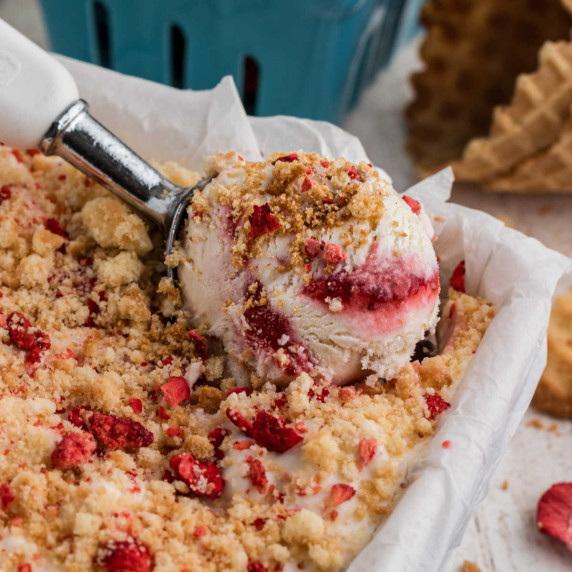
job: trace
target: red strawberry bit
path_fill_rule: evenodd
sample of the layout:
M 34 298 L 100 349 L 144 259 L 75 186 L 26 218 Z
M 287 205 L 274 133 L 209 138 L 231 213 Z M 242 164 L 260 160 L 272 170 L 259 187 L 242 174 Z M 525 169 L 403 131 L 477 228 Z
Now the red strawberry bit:
M 356 180 L 354 179 L 359 179 L 359 175 L 355 167 L 353 166 L 349 168 L 348 167 L 347 171 L 350 178 Z
M 5 512 L 9 506 L 14 500 L 15 498 L 12 493 L 10 487 L 8 483 L 2 483 L 0 486 L 0 508 Z
M 292 162 L 298 160 L 298 156 L 296 153 L 294 153 L 280 157 L 276 159 L 275 163 L 280 162 Z
M 86 420 L 87 416 L 91 414 L 91 407 L 83 405 L 74 408 L 69 412 L 68 416 L 68 420 L 75 426 L 83 429 L 87 429 L 88 425 Z
M 450 408 L 450 404 L 442 398 L 440 394 L 436 393 L 434 394 L 425 396 L 426 403 L 429 409 L 430 415 L 428 419 L 432 421 L 444 411 Z
M 147 547 L 132 537 L 124 541 L 109 541 L 100 553 L 97 563 L 103 568 L 110 572 L 151 572 L 153 565 L 153 560 Z
M 320 243 L 316 239 L 310 238 L 306 240 L 304 245 L 305 247 L 305 253 L 311 261 L 320 253 L 321 247 Z
M 24 162 L 24 160 L 19 150 L 17 149 L 12 149 L 11 152 L 12 154 L 20 164 Z
M 219 427 L 218 427 L 211 431 L 207 436 L 210 442 L 214 448 L 214 455 L 217 460 L 222 460 L 225 456 L 224 452 L 220 449 L 225 437 L 229 435 L 229 430 Z
M 336 484 L 331 487 L 331 503 L 334 508 L 340 505 L 353 497 L 356 493 L 355 489 L 348 485 L 340 483 L 341 484 Z
M 96 327 L 95 320 L 95 316 L 99 314 L 100 310 L 99 306 L 93 299 L 89 298 L 87 301 L 88 311 L 88 318 L 85 324 L 86 327 L 92 328 Z
M 276 417 L 262 411 L 257 413 L 252 426 L 252 431 L 251 438 L 259 445 L 266 448 L 270 451 L 281 453 L 285 452 L 297 445 L 303 441 L 303 437 L 298 434 L 291 428 L 284 425 L 284 421 L 282 417 Z
M 405 195 L 402 196 L 403 199 L 408 205 L 411 209 L 414 214 L 419 215 L 421 211 L 421 204 L 416 200 L 412 198 Z
M 168 356 L 168 357 L 162 359 L 162 364 L 163 366 L 167 366 L 171 364 L 172 362 L 172 357 Z
M 227 397 L 232 394 L 234 393 L 238 394 L 240 393 L 244 393 L 247 395 L 245 396 L 250 396 L 252 393 L 252 388 L 248 387 L 237 387 L 226 391 L 226 395 Z
M 280 225 L 278 221 L 271 213 L 270 207 L 268 203 L 266 203 L 262 206 L 254 205 L 254 210 L 249 219 L 251 226 L 248 236 L 251 239 L 271 233 L 278 229 Z
M 186 380 L 184 377 L 170 377 L 168 382 L 164 384 L 160 387 L 160 390 L 163 394 L 163 403 L 168 402 L 173 407 L 190 397 L 190 389 Z
M 171 418 L 170 417 L 165 408 L 161 406 L 159 406 L 158 411 L 158 417 L 163 420 L 168 420 Z
M 257 561 L 256 561 L 248 563 L 247 572 L 268 572 L 268 568 L 267 568 L 259 562 Z
M 172 438 L 175 437 L 179 437 L 183 435 L 183 429 L 180 427 L 170 427 L 165 431 L 167 436 Z
M 259 531 L 263 529 L 267 519 L 261 518 L 256 518 L 252 523 L 253 526 Z
M 56 447 L 52 454 L 51 459 L 52 464 L 55 469 L 64 470 L 75 468 L 86 462 L 95 450 L 96 446 L 95 440 L 91 434 L 86 432 L 66 434 Z
M 452 288 L 460 292 L 465 293 L 465 262 L 463 259 L 457 266 L 454 270 L 449 283 Z
M 44 223 L 45 229 L 52 233 L 62 237 L 68 240 L 69 236 L 68 233 L 64 230 L 58 220 L 54 218 L 48 218 Z
M 320 163 L 324 168 L 329 168 L 330 164 L 327 160 L 321 160 Z
M 229 408 L 226 410 L 226 414 L 229 420 L 240 429 L 250 436 L 252 432 L 252 423 L 235 410 Z
M 143 409 L 142 402 L 140 399 L 134 398 L 132 398 L 128 400 L 128 404 L 132 409 L 134 413 L 139 414 L 141 413 Z
M 6 326 L 9 332 L 11 343 L 18 348 L 28 352 L 26 359 L 26 363 L 35 363 L 40 361 L 42 352 L 51 348 L 50 337 L 38 328 L 32 327 L 28 319 L 19 312 L 12 312 L 8 317 L 6 321 Z
M 32 572 L 32 568 L 30 564 L 28 563 L 22 563 L 24 564 L 20 564 L 17 569 L 17 572 Z
M 1 186 L 0 189 L 0 204 L 6 200 L 10 199 L 11 197 L 12 192 L 10 187 L 8 186 Z
M 229 430 L 219 427 L 218 427 L 209 433 L 207 437 L 209 441 L 215 448 L 219 448 L 222 444 L 225 438 L 225 437 L 229 435 Z
M 264 466 L 259 459 L 253 459 L 253 457 L 249 456 L 246 461 L 249 466 L 247 477 L 251 480 L 252 484 L 256 489 L 259 493 L 263 494 L 267 491 L 268 485 L 268 480 Z
M 326 387 L 322 387 L 321 389 L 321 393 L 317 393 L 312 387 L 308 392 L 309 397 L 314 399 L 323 403 L 327 397 L 328 397 L 330 392 L 328 388 Z M 318 386 L 315 388 L 320 389 Z
M 331 243 L 327 243 L 324 248 L 323 258 L 327 265 L 335 265 L 346 260 L 346 256 L 341 246 Z
M 452 443 L 450 440 L 446 440 L 442 442 L 442 448 L 449 449 L 452 447 Z
M 360 471 L 364 469 L 370 463 L 374 456 L 377 450 L 377 441 L 372 438 L 364 438 L 360 440 L 358 448 L 361 460 L 359 466 Z
M 207 531 L 205 527 L 203 526 L 202 526 L 198 528 L 193 533 L 195 537 L 199 538 L 205 535 Z
M 308 175 L 305 175 L 302 184 L 301 188 L 302 192 L 305 192 L 309 190 L 315 185 L 315 181 L 311 179 Z
M 537 516 L 537 524 L 540 531 L 564 542 L 571 551 L 572 549 L 572 482 L 562 482 L 553 485 L 543 494 L 538 503 Z
M 268 450 L 274 452 L 282 453 L 290 449 L 300 443 L 304 438 L 298 434 L 291 428 L 285 426 L 284 421 L 282 417 L 276 417 L 262 411 L 258 412 L 252 423 L 237 412 L 231 409 L 227 409 L 227 417 L 240 429 L 260 446 L 264 447 Z
M 150 446 L 154 440 L 154 436 L 152 432 L 147 431 L 141 423 L 130 419 L 117 417 L 113 415 L 107 415 L 96 412 L 91 415 L 88 421 L 89 429 L 96 439 L 110 451 L 129 448 L 131 449 Z
M 203 360 L 205 360 L 207 356 L 208 348 L 207 340 L 203 336 L 199 335 L 196 330 L 189 331 L 189 336 L 195 343 L 195 349 L 199 357 Z
M 233 444 L 233 449 L 238 450 L 245 450 L 250 448 L 254 443 L 250 441 L 246 440 L 242 440 Z
M 355 399 L 356 395 L 355 389 L 352 387 L 342 387 L 339 391 L 339 396 L 342 401 L 350 401 L 354 399 Z
M 199 496 L 204 496 L 212 500 L 219 498 L 222 493 L 224 485 L 224 481 L 220 472 L 216 465 L 211 462 L 207 462 L 196 460 L 189 452 L 172 457 L 170 461 L 170 465 L 179 479 L 184 481 L 192 492 Z

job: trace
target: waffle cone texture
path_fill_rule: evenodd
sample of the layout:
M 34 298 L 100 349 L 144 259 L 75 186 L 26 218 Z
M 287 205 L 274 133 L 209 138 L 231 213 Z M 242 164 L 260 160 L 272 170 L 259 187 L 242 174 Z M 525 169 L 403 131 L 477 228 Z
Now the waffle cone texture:
M 416 97 L 406 111 L 409 134 L 408 147 L 419 173 L 425 176 L 451 163 L 458 180 L 479 182 L 489 190 L 508 192 L 536 192 L 541 191 L 572 192 L 572 43 L 569 36 L 572 23 L 572 0 L 429 0 L 424 6 L 422 20 L 428 31 L 421 48 L 425 69 L 411 78 Z

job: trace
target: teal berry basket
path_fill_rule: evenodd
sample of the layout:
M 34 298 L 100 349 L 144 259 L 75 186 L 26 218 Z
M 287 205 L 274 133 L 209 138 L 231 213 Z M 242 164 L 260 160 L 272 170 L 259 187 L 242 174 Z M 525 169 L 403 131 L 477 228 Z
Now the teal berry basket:
M 53 51 L 122 72 L 178 87 L 197 90 L 213 88 L 225 74 L 233 76 L 248 114 L 262 116 L 281 114 L 339 122 L 353 106 L 379 70 L 386 66 L 397 49 L 419 32 L 418 12 L 424 0 L 207 0 L 40 0 Z

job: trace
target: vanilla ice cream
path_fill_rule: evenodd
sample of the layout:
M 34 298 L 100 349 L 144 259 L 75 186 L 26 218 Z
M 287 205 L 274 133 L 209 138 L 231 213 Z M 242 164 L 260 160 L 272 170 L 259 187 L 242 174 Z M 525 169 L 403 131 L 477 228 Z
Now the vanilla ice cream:
M 284 155 L 276 154 L 259 163 L 247 162 L 238 154 L 230 153 L 213 158 L 208 168 L 215 178 L 191 203 L 183 244 L 185 257 L 178 269 L 184 297 L 198 324 L 207 323 L 207 334 L 220 338 L 233 361 L 233 373 L 245 379 L 249 373 L 277 383 L 287 382 L 304 371 L 340 385 L 373 374 L 389 380 L 409 361 L 417 342 L 436 326 L 439 301 L 438 262 L 431 242 L 433 231 L 417 200 L 403 198 L 368 164 L 353 165 L 342 159 L 332 161 L 316 155 L 297 152 Z

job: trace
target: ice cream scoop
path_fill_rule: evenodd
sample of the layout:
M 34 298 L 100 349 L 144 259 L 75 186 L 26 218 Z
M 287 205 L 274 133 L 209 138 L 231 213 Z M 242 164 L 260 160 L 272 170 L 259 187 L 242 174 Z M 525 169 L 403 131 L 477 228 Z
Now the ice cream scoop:
M 198 323 L 207 322 L 210 334 L 222 339 L 235 367 L 234 375 L 244 379 L 252 376 L 282 384 L 305 372 L 341 385 L 373 374 L 390 380 L 410 359 L 417 343 L 436 325 L 440 291 L 438 264 L 432 244 L 433 229 L 419 202 L 401 196 L 368 164 L 353 165 L 343 159 L 332 160 L 309 153 L 272 154 L 265 162 L 248 162 L 235 152 L 217 156 L 209 167 L 213 180 L 195 195 L 189 208 L 183 245 L 185 258 L 179 268 L 183 293 Z
M 182 188 L 164 177 L 90 115 L 87 103 L 79 98 L 78 89 L 70 73 L 56 60 L 5 22 L 0 19 L 0 141 L 13 147 L 30 148 L 38 147 L 47 155 L 58 155 L 91 178 L 94 179 L 160 227 L 164 236 L 166 254 L 171 251 L 188 201 L 195 190 L 203 187 L 210 179 L 205 179 L 192 188 Z M 172 276 L 173 270 L 169 268 L 168 272 Z

